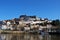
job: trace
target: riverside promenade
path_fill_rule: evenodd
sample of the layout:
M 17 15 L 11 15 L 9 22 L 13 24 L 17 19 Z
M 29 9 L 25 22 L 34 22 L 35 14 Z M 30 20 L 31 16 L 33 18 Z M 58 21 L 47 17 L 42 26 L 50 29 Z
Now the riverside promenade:
M 0 30 L 0 33 L 15 33 L 20 34 L 21 33 L 22 34 L 26 32 L 22 31 L 10 31 Z

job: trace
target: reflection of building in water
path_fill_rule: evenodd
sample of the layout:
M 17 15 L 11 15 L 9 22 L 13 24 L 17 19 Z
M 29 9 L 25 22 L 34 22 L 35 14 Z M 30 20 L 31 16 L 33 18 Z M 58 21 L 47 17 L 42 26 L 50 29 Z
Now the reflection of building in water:
M 12 35 L 5 34 L 1 34 L 1 39 L 4 40 L 11 40 L 12 36 Z
M 40 40 L 39 36 L 40 37 L 41 36 L 37 35 L 31 35 L 30 40 Z
M 51 40 L 51 38 L 52 40 L 51 35 L 43 35 L 45 36 L 41 35 L 35 35 L 31 34 L 33 35 L 29 34 L 1 34 L 0 36 L 0 40 Z
M 24 35 L 20 34 L 14 34 L 11 39 L 12 40 L 24 40 Z
M 39 39 L 42 40 L 43 40 L 43 36 L 41 35 L 39 35 Z
M 45 36 L 41 35 L 31 35 L 30 40 L 51 40 L 51 35 L 43 35 Z
M 30 35 L 26 34 L 25 36 L 24 34 L 24 40 L 30 40 Z
M 43 40 L 51 40 L 51 35 L 44 35 L 42 39 Z

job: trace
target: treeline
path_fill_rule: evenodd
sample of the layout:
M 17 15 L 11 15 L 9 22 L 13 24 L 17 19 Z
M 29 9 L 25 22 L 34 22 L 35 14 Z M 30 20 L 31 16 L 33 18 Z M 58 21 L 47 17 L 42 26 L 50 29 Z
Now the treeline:
M 60 26 L 60 20 L 58 19 L 54 20 L 52 20 L 51 24 L 54 26 Z

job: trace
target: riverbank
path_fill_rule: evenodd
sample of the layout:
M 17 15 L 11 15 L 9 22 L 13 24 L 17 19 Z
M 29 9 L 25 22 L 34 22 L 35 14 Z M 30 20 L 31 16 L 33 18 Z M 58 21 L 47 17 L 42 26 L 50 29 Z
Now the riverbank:
M 0 34 L 53 34 L 54 36 L 54 34 L 58 35 L 59 34 L 60 36 L 60 33 L 56 33 L 55 31 L 55 33 L 49 32 L 47 33 L 43 32 L 37 33 L 39 32 L 30 32 L 20 31 L 16 31 L 4 30 L 0 30 Z
M 23 31 L 10 31 L 0 30 L 0 33 L 16 33 L 21 34 L 19 33 L 23 34 L 25 32 Z
M 32 32 L 20 31 L 16 31 L 4 30 L 0 30 L 0 34 L 40 34 L 37 32 Z

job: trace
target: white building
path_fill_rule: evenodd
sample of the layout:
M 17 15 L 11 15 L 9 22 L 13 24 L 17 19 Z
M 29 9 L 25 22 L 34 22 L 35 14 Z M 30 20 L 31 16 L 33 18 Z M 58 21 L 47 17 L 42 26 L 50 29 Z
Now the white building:
M 29 28 L 31 27 L 24 27 L 24 28 L 26 31 L 31 29 Z
M 1 29 L 5 30 L 6 28 L 7 30 L 7 26 L 6 25 L 2 25 Z
M 51 28 L 53 26 L 51 24 L 47 24 L 47 28 Z
M 7 26 L 8 26 L 12 23 L 10 21 L 7 21 Z

